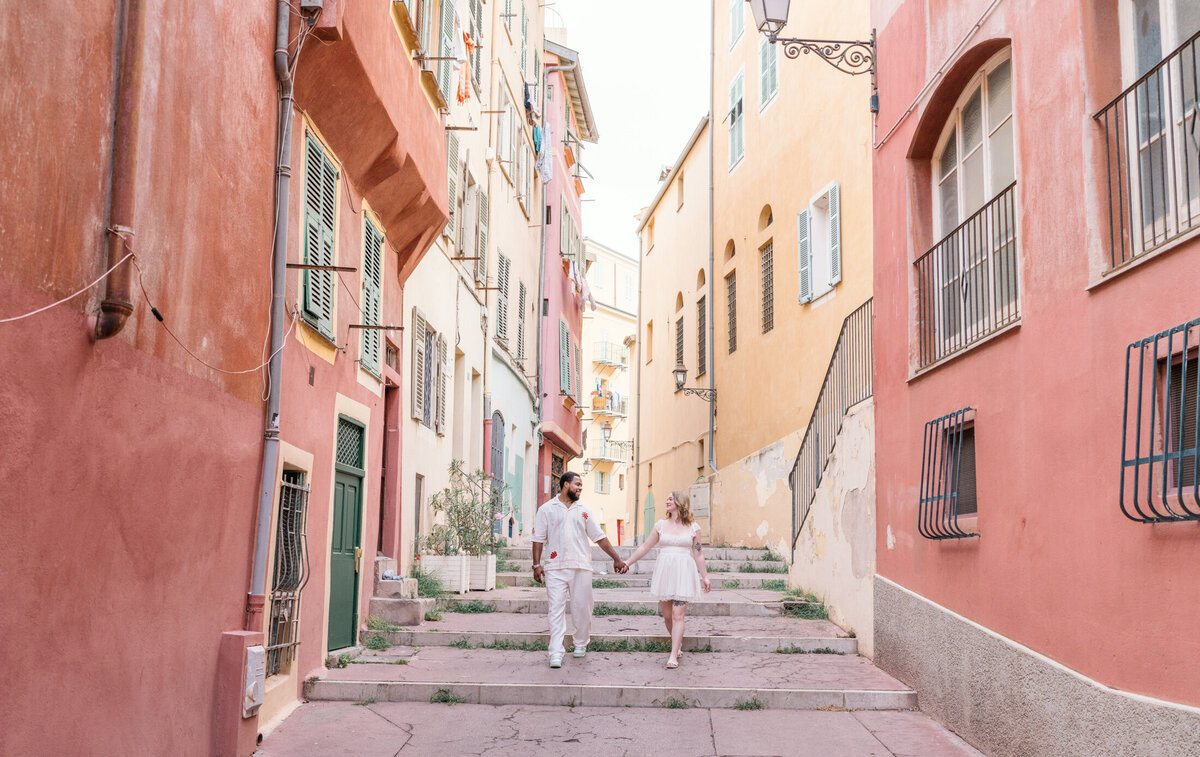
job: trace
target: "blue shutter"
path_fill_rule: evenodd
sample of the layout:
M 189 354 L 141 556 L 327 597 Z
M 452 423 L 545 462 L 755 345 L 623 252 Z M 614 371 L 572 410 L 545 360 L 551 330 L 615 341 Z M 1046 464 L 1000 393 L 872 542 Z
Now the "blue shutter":
M 811 253 L 810 234 L 811 230 L 810 211 L 806 208 L 798 213 L 798 254 L 799 276 L 799 303 L 811 302 L 813 289 L 811 278 Z

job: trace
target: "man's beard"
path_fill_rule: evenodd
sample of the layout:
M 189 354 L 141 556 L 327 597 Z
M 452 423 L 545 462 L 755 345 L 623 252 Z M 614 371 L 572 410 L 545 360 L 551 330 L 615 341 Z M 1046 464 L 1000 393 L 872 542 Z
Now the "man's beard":
M 571 502 L 575 502 L 579 500 L 581 495 L 572 489 L 566 489 L 566 494 L 568 498 Z

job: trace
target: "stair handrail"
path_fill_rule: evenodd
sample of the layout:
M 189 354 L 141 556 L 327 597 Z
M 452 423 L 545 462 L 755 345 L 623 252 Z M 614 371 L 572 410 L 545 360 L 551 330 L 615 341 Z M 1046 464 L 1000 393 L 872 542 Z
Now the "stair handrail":
M 844 319 L 824 379 L 788 480 L 792 496 L 792 546 L 793 552 L 813 500 L 820 485 L 824 470 L 832 456 L 837 437 L 841 430 L 844 418 L 850 408 L 873 395 L 873 298 L 866 301 Z

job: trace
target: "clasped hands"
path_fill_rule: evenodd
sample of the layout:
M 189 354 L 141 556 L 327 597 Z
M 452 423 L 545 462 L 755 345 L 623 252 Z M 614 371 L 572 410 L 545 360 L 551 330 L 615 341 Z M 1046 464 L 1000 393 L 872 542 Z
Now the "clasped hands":
M 627 563 L 617 558 L 614 562 L 614 572 L 618 574 L 624 574 L 628 572 L 629 566 Z

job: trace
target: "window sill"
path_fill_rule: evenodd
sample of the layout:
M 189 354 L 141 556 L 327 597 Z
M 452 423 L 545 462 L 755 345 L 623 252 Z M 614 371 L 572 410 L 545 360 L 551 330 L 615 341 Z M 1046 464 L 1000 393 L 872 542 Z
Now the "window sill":
M 744 162 L 745 156 L 744 151 L 741 156 L 738 157 L 737 161 L 732 164 L 728 169 L 728 173 L 731 174 Z
M 953 362 L 1010 333 L 1017 331 L 1021 325 L 1021 319 L 970 345 L 927 366 L 911 372 L 905 383 L 912 383 L 947 364 Z
M 301 323 L 307 330 L 310 334 L 331 347 L 338 348 L 336 341 L 332 335 L 323 331 L 306 316 L 301 316 Z
M 1149 262 L 1175 251 L 1181 247 L 1186 246 L 1200 238 L 1200 226 L 1181 236 L 1162 244 L 1158 247 L 1135 258 L 1115 268 L 1108 270 L 1101 274 L 1100 278 L 1091 282 L 1085 289 L 1090 292 L 1098 289 Z
M 778 100 L 778 87 L 772 94 L 770 98 L 764 102 L 760 104 L 759 113 L 760 117 L 764 115 L 771 105 Z

